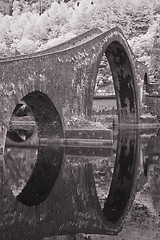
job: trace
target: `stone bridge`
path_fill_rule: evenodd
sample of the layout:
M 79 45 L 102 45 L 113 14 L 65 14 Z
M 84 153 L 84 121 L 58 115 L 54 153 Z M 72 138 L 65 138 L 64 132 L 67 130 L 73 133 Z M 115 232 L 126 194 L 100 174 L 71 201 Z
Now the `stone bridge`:
M 139 75 L 139 65 L 135 59 L 128 44 L 119 28 L 115 28 L 103 33 L 98 29 L 93 29 L 85 33 L 58 46 L 34 54 L 0 59 L 0 134 L 0 169 L 3 177 L 3 168 L 1 165 L 5 162 L 4 155 L 4 150 L 7 131 L 10 127 L 10 122 L 17 107 L 22 101 L 26 104 L 33 114 L 38 130 L 38 138 L 41 139 L 48 137 L 67 137 L 66 129 L 68 124 L 74 117 L 81 116 L 89 120 L 92 114 L 92 105 L 98 71 L 104 54 L 108 60 L 111 70 L 114 83 L 117 104 L 119 124 L 123 125 L 128 124 L 138 124 L 140 116 L 140 84 L 144 77 L 145 70 Z M 44 238 L 44 233 L 41 229 L 49 229 L 49 235 L 60 234 L 66 234 L 67 230 L 73 228 L 72 234 L 79 232 L 107 234 L 116 234 L 120 231 L 133 200 L 136 184 L 136 176 L 139 158 L 140 160 L 138 143 L 139 133 L 137 131 L 128 135 L 124 132 L 119 135 L 119 144 L 117 148 L 115 169 L 111 189 L 106 202 L 102 214 L 97 198 L 92 169 L 90 164 L 78 165 L 74 176 L 71 166 L 68 162 L 74 162 L 76 156 L 62 151 L 58 154 L 55 149 L 46 149 L 44 148 L 34 149 L 37 157 L 35 168 L 22 192 L 17 198 L 19 202 L 17 209 L 26 211 L 24 205 L 22 208 L 21 203 L 30 207 L 30 212 L 43 201 L 39 192 L 43 192 L 44 197 L 48 196 L 53 186 L 55 181 L 59 181 L 59 185 L 55 185 L 53 193 L 56 197 L 53 202 L 51 198 L 48 198 L 47 202 L 37 208 L 46 211 L 49 205 L 53 209 L 47 216 L 49 224 L 44 226 L 42 221 L 36 228 Z M 82 209 L 91 206 L 90 214 L 79 216 L 79 211 L 76 210 L 77 202 L 82 198 Z M 16 220 L 10 224 L 11 228 L 19 229 L 15 234 L 20 235 L 23 228 L 16 215 Z M 15 200 L 12 194 L 10 194 L 8 200 L 7 213 L 15 207 Z M 6 239 L 12 238 L 7 224 L 0 229 L 1 233 L 6 233 Z M 47 171 L 45 176 L 42 171 L 47 169 L 48 163 L 54 163 L 50 173 L 51 179 Z M 26 239 L 30 230 L 34 225 L 30 226 L 26 219 L 23 214 L 24 218 L 23 223 L 27 226 Z M 67 225 L 63 223 L 72 211 L 71 220 Z M 118 192 L 120 199 L 117 201 L 113 201 L 113 196 Z M 127 173 L 129 177 L 124 185 L 121 182 Z M 80 194 L 77 201 L 77 189 L 82 189 L 82 197 Z M 57 219 L 53 230 L 53 222 L 49 221 L 54 218 Z M 6 162 L 6 166 L 14 163 L 11 159 Z M 127 160 L 125 152 L 125 148 L 130 153 Z M 6 190 L 11 193 L 9 181 Z M 122 202 L 121 211 L 118 210 L 119 202 Z M 31 191 L 35 189 L 35 185 L 38 185 L 37 192 Z M 58 211 L 64 207 L 69 210 L 65 211 Z M 15 171 L 17 166 L 17 158 L 15 158 Z M 11 166 L 11 173 L 14 173 L 14 168 Z M 2 199 L 2 207 L 6 204 Z M 114 207 L 110 213 L 110 205 Z M 125 193 L 125 199 L 120 198 Z M 43 176 L 43 181 L 41 181 L 41 173 Z M 83 226 L 84 219 L 87 224 Z M 69 194 L 73 190 L 74 195 Z M 72 195 L 73 201 L 69 200 Z M 45 187 L 47 183 L 49 190 Z M 90 182 L 91 188 L 89 187 L 88 182 Z M 98 217 L 95 223 L 95 216 Z M 53 177 L 53 172 L 55 175 L 55 180 Z M 120 182 L 116 179 L 120 177 Z M 51 201 L 54 206 L 50 205 Z M 125 171 L 122 169 L 130 169 Z M 62 212 L 61 216 L 58 212 Z M 75 215 L 77 220 L 75 223 Z
M 75 116 L 82 116 L 89 119 L 92 113 L 92 105 L 96 79 L 102 56 L 106 56 L 110 66 L 114 83 L 116 97 L 119 123 L 122 124 L 139 123 L 140 107 L 139 94 L 139 84 L 140 80 L 137 71 L 137 62 L 134 58 L 133 54 L 123 34 L 119 28 L 115 28 L 103 33 L 98 29 L 93 29 L 58 46 L 30 55 L 16 56 L 8 58 L 4 58 L 0 59 L 0 126 L 0 146 L 3 153 L 5 142 L 5 138 L 12 114 L 15 108 L 20 101 L 25 102 L 33 113 L 39 132 L 39 137 L 54 136 L 64 136 L 67 123 Z

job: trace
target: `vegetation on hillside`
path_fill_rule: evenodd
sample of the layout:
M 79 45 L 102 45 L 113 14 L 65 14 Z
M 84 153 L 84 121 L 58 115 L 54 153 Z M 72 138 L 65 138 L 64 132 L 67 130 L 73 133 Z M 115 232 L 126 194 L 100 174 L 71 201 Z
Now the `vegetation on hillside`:
M 57 44 L 83 32 L 94 27 L 98 27 L 103 30 L 107 30 L 115 26 L 121 27 L 126 37 L 131 40 L 133 48 L 138 56 L 142 53 L 148 54 L 148 46 L 151 46 L 151 41 L 152 41 L 159 23 L 160 15 L 157 10 L 160 8 L 160 2 L 157 0 L 134 0 L 136 1 L 128 0 L 119 1 L 115 0 L 112 1 L 108 0 L 94 0 L 90 1 L 86 0 L 74 0 L 66 1 L 62 0 L 32 1 L 19 0 L 19 1 L 14 0 L 13 3 L 12 16 L 4 15 L 0 14 L 0 27 L 1 31 L 0 36 L 0 56 L 6 56 L 15 54 L 18 52 L 21 54 L 25 54 L 37 51 Z

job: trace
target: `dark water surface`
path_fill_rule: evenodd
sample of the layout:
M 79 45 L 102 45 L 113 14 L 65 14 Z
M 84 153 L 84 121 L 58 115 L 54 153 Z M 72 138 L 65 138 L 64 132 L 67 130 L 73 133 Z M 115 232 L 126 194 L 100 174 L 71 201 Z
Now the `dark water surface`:
M 3 164 L 0 169 L 0 239 L 11 240 L 22 240 L 41 239 L 45 240 L 62 239 L 137 239 L 147 240 L 156 239 L 160 239 L 160 129 L 153 129 L 127 130 L 123 129 L 114 133 L 114 142 L 112 146 L 92 147 L 80 147 L 45 146 L 39 146 L 35 144 L 32 146 L 26 146 L 6 144 L 4 159 Z M 24 133 L 21 130 L 20 135 Z

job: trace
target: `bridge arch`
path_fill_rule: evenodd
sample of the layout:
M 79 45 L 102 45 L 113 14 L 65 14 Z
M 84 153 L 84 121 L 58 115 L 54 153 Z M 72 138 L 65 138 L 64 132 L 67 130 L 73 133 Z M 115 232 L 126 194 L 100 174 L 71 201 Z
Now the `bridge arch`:
M 113 35 L 108 41 L 107 34 L 106 36 L 106 40 L 102 46 L 102 50 L 98 56 L 97 67 L 97 74 L 103 56 L 104 54 L 107 59 L 111 70 L 114 86 L 116 98 L 118 118 L 119 124 L 138 123 L 139 121 L 139 108 L 138 91 L 136 75 L 134 68 L 133 55 L 127 43 L 123 37 L 120 33 Z
M 29 93 L 24 97 L 22 99 L 32 111 L 35 119 L 36 125 L 37 123 L 39 133 L 39 137 L 42 137 L 63 136 L 63 127 L 61 117 L 52 101 L 51 101 L 47 95 L 39 91 L 36 91 Z
M 25 95 L 21 100 L 21 104 L 18 103 L 15 108 L 11 116 L 11 120 L 12 120 L 12 116 L 23 116 L 27 115 L 26 111 L 27 113 L 29 111 L 32 116 L 33 116 L 38 129 L 38 137 L 40 138 L 55 137 L 63 137 L 63 126 L 61 118 L 55 106 L 48 96 L 45 94 L 41 92 L 36 90 Z M 20 134 L 22 130 L 24 135 L 25 133 L 26 135 L 26 140 L 32 136 L 33 132 L 33 130 L 26 130 L 24 133 L 23 129 L 15 130 L 10 130 L 10 128 L 7 132 L 7 136 L 10 140 L 18 142 L 22 142 L 24 140 L 20 139 L 19 133 Z M 22 111 L 22 113 L 19 112 Z

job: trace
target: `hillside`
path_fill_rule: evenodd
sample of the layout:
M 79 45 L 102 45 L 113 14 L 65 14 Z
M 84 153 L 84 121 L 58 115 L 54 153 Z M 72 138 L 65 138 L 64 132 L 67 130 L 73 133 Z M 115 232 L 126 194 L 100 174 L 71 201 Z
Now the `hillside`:
M 125 36 L 128 40 L 131 47 L 137 58 L 148 66 L 150 70 L 153 64 L 151 60 L 154 42 L 157 35 L 160 22 L 160 13 L 159 15 L 160 4 L 159 0 L 138 0 L 134 1 L 130 0 L 113 1 L 107 0 L 94 0 L 90 1 L 86 0 L 64 0 L 37 1 L 23 0 L 17 1 L 5 0 L 1 0 L 5 9 L 10 9 L 10 11 L 5 10 L 1 11 L 0 18 L 0 56 L 3 57 L 20 54 L 28 54 L 49 48 L 67 40 L 85 31 L 94 27 L 97 27 L 104 31 L 116 26 L 118 26 L 122 29 Z

